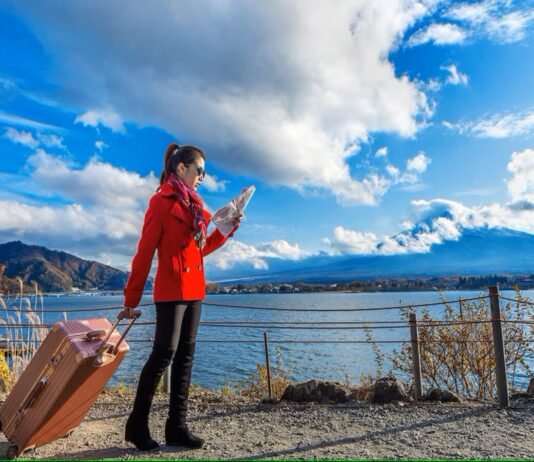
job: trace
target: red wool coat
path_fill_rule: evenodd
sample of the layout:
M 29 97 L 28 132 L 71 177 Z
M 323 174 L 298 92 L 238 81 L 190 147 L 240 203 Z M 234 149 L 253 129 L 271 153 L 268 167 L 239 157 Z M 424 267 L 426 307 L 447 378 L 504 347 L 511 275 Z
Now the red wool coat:
M 139 304 L 152 263 L 154 254 L 157 249 L 158 262 L 153 291 L 154 302 L 185 300 L 199 300 L 205 297 L 204 257 L 224 244 L 227 239 L 216 229 L 208 236 L 205 247 L 200 251 L 193 238 L 193 214 L 178 201 L 172 189 L 166 181 L 157 193 L 152 196 L 145 214 L 144 222 L 137 250 L 132 262 L 130 275 L 124 290 L 124 307 L 135 307 Z M 211 214 L 204 209 L 205 222 L 209 223 Z

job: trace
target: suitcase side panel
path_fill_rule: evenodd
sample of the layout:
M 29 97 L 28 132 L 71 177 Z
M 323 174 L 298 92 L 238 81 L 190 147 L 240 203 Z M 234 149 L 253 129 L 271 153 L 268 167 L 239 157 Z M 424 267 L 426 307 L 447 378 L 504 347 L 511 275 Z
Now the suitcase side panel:
M 54 403 L 41 427 L 26 443 L 28 447 L 39 446 L 64 436 L 77 427 L 83 420 L 125 355 L 124 351 L 118 354 L 113 361 L 103 366 L 95 367 L 92 360 L 84 361 L 78 368 L 65 388 L 61 398 Z
M 76 321 L 66 321 L 67 329 L 55 325 L 35 355 L 6 401 L 6 405 L 0 411 L 0 420 L 7 438 L 19 448 L 19 454 L 25 449 L 41 445 L 63 436 L 78 425 L 83 419 L 111 376 L 122 360 L 129 348 L 124 340 L 115 359 L 109 363 L 96 368 L 94 362 L 97 350 L 102 345 L 100 340 L 87 340 L 84 334 L 92 330 L 108 330 L 112 327 L 105 318 L 96 323 L 80 323 Z M 46 377 L 46 384 L 32 407 L 27 407 L 25 401 L 42 377 Z M 120 338 L 120 334 L 115 330 L 108 342 L 114 346 Z M 26 408 L 22 415 L 19 411 L 21 406 Z M 75 324 L 74 328 L 68 324 Z
M 45 375 L 52 365 L 51 360 L 60 360 L 62 354 L 65 354 L 68 348 L 68 343 L 66 338 L 57 331 L 51 331 L 41 345 L 17 382 L 0 410 L 0 419 L 3 431 L 6 435 L 9 438 L 15 430 L 15 421 L 24 418 L 19 411 L 27 400 L 41 378 Z M 52 403 L 42 402 L 39 403 L 35 402 L 34 407 L 38 405 L 42 412 L 46 412 Z

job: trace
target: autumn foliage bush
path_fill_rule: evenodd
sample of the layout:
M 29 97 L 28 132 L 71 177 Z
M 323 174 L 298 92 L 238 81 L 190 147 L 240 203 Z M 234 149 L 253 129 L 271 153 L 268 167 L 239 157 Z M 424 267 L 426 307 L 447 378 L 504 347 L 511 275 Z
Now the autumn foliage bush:
M 455 392 L 467 398 L 478 399 L 494 399 L 496 395 L 496 381 L 492 326 L 488 298 L 463 302 L 460 311 L 458 304 L 454 306 L 442 296 L 443 306 L 443 314 L 437 323 L 427 308 L 422 309 L 417 319 L 420 349 L 423 389 L 430 387 L 444 388 Z M 532 325 L 522 321 L 532 322 L 534 310 L 532 306 L 521 302 L 528 301 L 518 290 L 515 297 L 520 302 L 508 302 L 500 301 L 503 324 L 503 333 L 505 348 L 505 360 L 510 384 L 508 389 L 512 390 L 518 373 L 533 375 L 526 358 L 533 358 Z M 412 377 L 412 346 L 408 342 L 399 350 L 394 350 L 391 360 L 395 370 Z M 408 306 L 402 309 L 402 317 L 408 322 L 410 313 L 415 312 Z

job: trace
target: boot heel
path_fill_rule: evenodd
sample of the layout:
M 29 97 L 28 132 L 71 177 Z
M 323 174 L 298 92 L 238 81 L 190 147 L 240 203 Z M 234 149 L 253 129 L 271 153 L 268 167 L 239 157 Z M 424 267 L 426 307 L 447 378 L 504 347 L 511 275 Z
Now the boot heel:
M 148 423 L 140 421 L 136 421 L 136 419 L 130 415 L 127 421 L 125 429 L 125 441 L 132 443 L 139 451 L 150 451 L 159 448 L 159 443 L 151 438 L 148 427 Z
M 199 449 L 203 447 L 205 440 L 191 433 L 187 426 L 188 425 L 178 425 L 168 420 L 167 420 L 165 429 L 166 445 L 169 446 L 184 446 L 193 449 Z

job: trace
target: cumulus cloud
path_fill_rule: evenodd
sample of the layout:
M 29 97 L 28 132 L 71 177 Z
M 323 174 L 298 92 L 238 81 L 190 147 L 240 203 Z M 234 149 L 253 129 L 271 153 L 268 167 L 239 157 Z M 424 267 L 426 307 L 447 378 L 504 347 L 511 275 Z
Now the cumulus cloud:
M 430 251 L 432 246 L 448 240 L 456 240 L 460 238 L 464 230 L 485 227 L 503 227 L 534 234 L 534 150 L 528 149 L 521 152 L 514 152 L 508 164 L 508 170 L 512 176 L 506 181 L 510 202 L 503 204 L 498 203 L 469 207 L 459 202 L 442 198 L 429 200 L 412 200 L 411 220 L 403 225 L 404 230 L 392 236 L 383 236 L 379 238 L 372 233 L 347 229 L 340 226 L 334 228 L 332 238 L 326 238 L 323 242 L 327 244 L 329 252 L 335 254 L 368 254 L 385 255 L 409 253 L 425 253 Z
M 534 109 L 517 113 L 495 114 L 475 121 L 460 122 L 454 123 L 444 120 L 443 125 L 449 129 L 454 130 L 462 134 L 466 134 L 482 138 L 493 138 L 497 139 L 518 136 L 528 135 L 534 132 Z
M 459 44 L 465 41 L 467 34 L 462 28 L 454 24 L 448 23 L 434 23 L 429 25 L 424 29 L 418 31 L 410 37 L 407 43 L 408 46 L 416 46 L 431 42 L 437 45 L 444 45 Z
M 395 0 L 322 2 L 266 2 L 224 3 L 214 0 L 202 3 L 157 1 L 141 6 L 125 0 L 113 2 L 71 3 L 50 0 L 38 2 L 18 1 L 14 5 L 40 32 L 40 39 L 63 66 L 61 75 L 66 94 L 75 95 L 77 107 L 107 108 L 108 112 L 91 110 L 76 119 L 81 123 L 94 126 L 101 124 L 120 131 L 122 120 L 104 115 L 120 114 L 123 119 L 160 127 L 209 149 L 218 165 L 230 173 L 254 175 L 273 185 L 285 185 L 304 193 L 309 190 L 333 194 L 341 204 L 375 204 L 389 189 L 379 174 L 352 178 L 348 162 L 360 142 L 367 140 L 370 132 L 386 131 L 405 136 L 413 136 L 432 112 L 424 93 L 405 75 L 398 75 L 388 57 L 399 44 L 406 30 L 430 11 L 432 2 Z
M 213 192 L 220 192 L 225 190 L 227 182 L 226 180 L 218 180 L 216 176 L 211 176 L 213 175 L 206 174 L 201 184 L 201 186 L 206 188 L 208 191 Z
M 31 190 L 32 203 L 28 203 L 22 195 L 16 196 L 2 192 L 0 199 L 0 240 L 20 239 L 24 241 L 71 252 L 83 258 L 95 259 L 127 271 L 139 238 L 144 214 L 150 196 L 156 191 L 158 180 L 152 173 L 142 176 L 94 158 L 81 167 L 70 160 L 38 149 L 27 161 L 25 170 L 28 174 L 27 178 L 10 179 L 28 186 L 22 189 Z M 266 258 L 297 260 L 309 255 L 296 244 L 291 244 L 284 240 L 266 242 L 253 246 L 232 239 L 229 244 L 210 256 L 206 262 L 208 266 L 213 264 L 222 269 L 231 267 L 239 262 L 252 263 L 255 268 L 268 269 Z
M 38 149 L 28 160 L 25 170 L 29 176 L 17 179 L 18 183 L 27 185 L 23 190 L 32 192 L 31 204 L 23 195 L 2 194 L 0 209 L 0 240 L 10 240 L 16 238 L 72 252 L 85 258 L 97 258 L 102 252 L 109 254 L 111 248 L 116 255 L 115 265 L 120 266 L 132 257 L 138 239 L 144 213 L 149 197 L 156 190 L 157 180 L 152 173 L 143 178 L 137 174 L 94 159 L 83 166 L 77 166 L 70 161 Z
M 90 110 L 78 115 L 75 119 L 75 123 L 80 123 L 85 126 L 89 126 L 97 128 L 101 125 L 110 129 L 114 132 L 124 133 L 125 129 L 122 118 L 117 113 L 110 109 L 103 109 L 101 110 Z
M 77 168 L 71 163 L 59 157 L 50 155 L 40 148 L 36 153 L 29 157 L 27 163 L 32 168 L 31 179 L 48 191 L 51 191 L 60 196 L 73 202 L 112 209 L 117 208 L 134 208 L 146 203 L 151 193 L 156 190 L 157 182 L 155 176 L 151 173 L 145 178 L 134 172 L 130 172 L 93 158 L 83 168 Z
M 460 72 L 455 64 L 451 64 L 447 66 L 442 66 L 442 69 L 448 72 L 448 75 L 446 79 L 446 83 L 453 85 L 467 85 L 468 81 L 468 76 L 465 74 Z
M 507 185 L 509 196 L 513 204 L 520 204 L 524 208 L 534 209 L 534 150 L 527 149 L 521 152 L 514 152 L 507 167 L 508 171 L 512 174 L 512 178 L 507 181 Z
M 422 151 L 407 161 L 407 170 L 410 171 L 416 172 L 420 174 L 426 171 L 427 167 L 431 163 L 431 159 Z
M 250 264 L 256 269 L 268 270 L 269 268 L 266 258 L 277 258 L 289 260 L 299 260 L 309 255 L 309 253 L 301 249 L 297 243 L 293 245 L 284 240 L 276 240 L 271 242 L 261 243 L 255 246 L 231 239 L 223 247 L 210 257 L 210 263 L 221 269 L 230 269 L 237 263 L 245 263 Z
M 378 149 L 375 154 L 376 157 L 386 157 L 388 153 L 388 147 L 382 147 Z
M 333 231 L 333 239 L 325 239 L 323 242 L 328 245 L 334 254 L 369 254 L 375 251 L 378 240 L 377 236 L 371 232 L 362 232 L 345 228 L 341 226 L 336 226 Z

